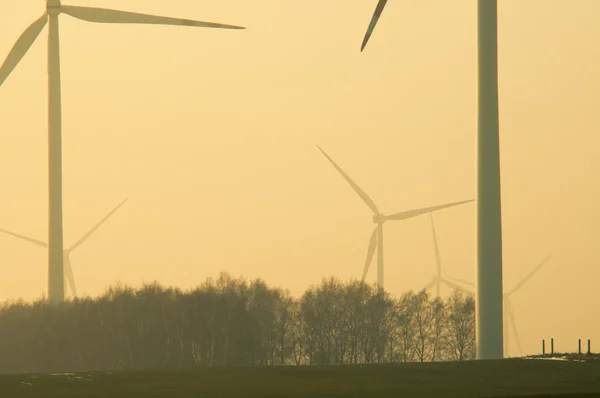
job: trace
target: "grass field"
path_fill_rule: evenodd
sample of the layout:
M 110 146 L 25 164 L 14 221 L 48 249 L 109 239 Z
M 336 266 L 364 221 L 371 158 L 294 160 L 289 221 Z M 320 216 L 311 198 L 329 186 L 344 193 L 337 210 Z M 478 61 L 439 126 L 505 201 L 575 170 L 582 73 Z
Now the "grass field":
M 167 397 L 174 398 L 201 397 L 206 398 L 255 397 L 492 397 L 525 396 L 548 397 L 600 397 L 600 361 L 584 362 L 526 359 L 510 359 L 499 361 L 482 361 L 402 364 L 324 367 L 244 368 L 230 368 L 174 371 L 115 372 L 96 372 L 72 374 L 0 375 L 0 397 L 12 398 L 57 397 L 107 397 L 111 398 L 132 397 Z

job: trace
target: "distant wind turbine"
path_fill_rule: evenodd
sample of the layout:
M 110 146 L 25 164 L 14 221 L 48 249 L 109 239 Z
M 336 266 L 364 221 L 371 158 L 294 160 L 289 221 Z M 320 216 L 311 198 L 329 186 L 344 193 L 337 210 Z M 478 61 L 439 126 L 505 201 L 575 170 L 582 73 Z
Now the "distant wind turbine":
M 95 225 L 73 245 L 64 251 L 63 255 L 64 263 L 65 278 L 69 285 L 73 298 L 77 298 L 77 292 L 70 257 L 71 252 L 82 244 L 114 213 L 128 200 L 125 199 Z M 0 229 L 0 232 L 10 235 L 29 242 L 41 247 L 47 248 L 47 243 L 45 242 L 28 237 L 12 232 L 6 230 Z M 65 289 L 64 295 L 66 298 L 66 283 L 64 283 Z
M 433 236 L 437 273 L 432 279 L 431 282 L 424 287 L 424 290 L 429 290 L 435 286 L 436 290 L 436 297 L 440 298 L 440 292 L 441 284 L 443 283 L 452 289 L 457 289 L 464 292 L 469 293 L 465 288 L 450 281 L 442 276 L 442 266 L 440 253 L 438 245 L 435 227 L 433 219 L 433 213 L 430 213 L 430 217 Z
M 377 287 L 380 292 L 384 289 L 383 254 L 383 224 L 390 219 L 396 221 L 409 219 L 420 215 L 474 201 L 472 200 L 467 200 L 429 207 L 405 211 L 390 215 L 386 215 L 379 211 L 374 201 L 345 173 L 322 148 L 316 146 L 350 185 L 353 189 L 365 203 L 373 212 L 373 222 L 377 224 L 371 235 L 365 264 L 362 276 L 362 280 L 364 281 L 376 249 L 377 249 Z
M 48 291 L 48 299 L 53 302 L 64 301 L 63 239 L 62 204 L 62 178 L 61 97 L 59 43 L 59 27 L 58 16 L 63 13 L 84 21 L 99 23 L 113 23 L 148 24 L 182 26 L 233 29 L 244 29 L 243 27 L 191 20 L 158 16 L 99 8 L 71 6 L 62 5 L 60 0 L 46 0 L 46 11 L 23 32 L 14 45 L 0 68 L 0 87 L 27 52 L 48 21 L 49 23 L 48 52 L 48 151 L 49 175 L 48 179 L 49 191 L 49 224 L 48 266 L 49 270 Z
M 517 330 L 516 322 L 512 304 L 510 299 L 512 295 L 518 291 L 548 260 L 552 255 L 548 255 L 542 262 L 537 265 L 534 269 L 509 291 L 503 294 L 504 316 L 503 322 L 505 326 L 504 331 L 504 339 L 505 343 L 504 348 L 506 357 L 508 354 L 508 323 L 511 326 L 520 356 L 522 352 Z M 451 278 L 457 281 L 470 286 L 474 286 L 474 284 L 457 278 Z M 469 291 L 470 295 L 474 293 L 473 291 Z
M 476 228 L 477 252 L 476 321 L 476 359 L 501 359 L 503 355 L 502 266 L 501 190 L 500 167 L 498 88 L 497 0 L 478 0 L 478 90 L 477 121 L 478 125 L 477 140 L 477 219 Z M 388 0 L 379 0 L 361 45 L 363 51 L 376 26 Z

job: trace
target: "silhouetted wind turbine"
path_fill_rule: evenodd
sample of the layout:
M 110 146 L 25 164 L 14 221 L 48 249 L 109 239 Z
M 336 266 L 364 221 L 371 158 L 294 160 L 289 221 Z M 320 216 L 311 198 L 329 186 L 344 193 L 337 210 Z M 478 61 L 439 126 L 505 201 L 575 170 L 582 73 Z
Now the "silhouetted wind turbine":
M 503 322 L 505 326 L 504 331 L 505 351 L 505 355 L 508 355 L 508 324 L 510 324 L 520 354 L 522 354 L 521 347 L 518 335 L 515 317 L 512 304 L 510 299 L 512 295 L 518 291 L 548 260 L 552 256 L 548 255 L 542 262 L 537 265 L 534 269 L 509 291 L 503 294 L 504 318 Z M 474 284 L 457 278 L 451 278 L 453 279 L 470 286 L 474 286 Z M 473 294 L 473 291 L 468 293 Z
M 49 190 L 49 227 L 48 264 L 49 270 L 48 297 L 51 302 L 64 301 L 63 238 L 62 211 L 62 171 L 61 116 L 61 99 L 59 41 L 59 32 L 58 15 L 63 13 L 84 21 L 100 23 L 116 23 L 149 24 L 232 29 L 244 29 L 243 27 L 175 18 L 98 8 L 61 5 L 60 0 L 46 0 L 46 11 L 23 32 L 11 50 L 0 68 L 0 86 L 27 52 L 46 24 L 49 20 L 48 56 L 48 150 L 49 176 L 48 180 Z
M 499 359 L 503 358 L 502 263 L 501 194 L 499 138 L 498 91 L 497 39 L 497 0 L 478 0 L 478 122 L 477 145 L 477 267 L 476 326 L 477 334 L 476 341 L 477 359 Z M 362 43 L 362 52 L 372 34 L 388 0 L 379 0 Z
M 442 276 L 442 267 L 441 258 L 439 250 L 433 217 L 433 213 L 430 213 L 430 217 L 432 229 L 434 247 L 436 263 L 437 273 L 432 279 L 431 282 L 424 287 L 424 290 L 429 290 L 435 286 L 436 290 L 436 297 L 440 297 L 440 289 L 442 283 L 453 289 L 457 289 L 464 292 L 469 293 L 466 289 L 461 286 L 454 283 L 448 280 Z
M 128 200 L 125 199 L 94 226 L 74 244 L 63 252 L 63 256 L 65 276 L 64 277 L 68 283 L 73 297 L 77 297 L 76 287 L 70 257 L 71 252 L 82 244 L 114 213 Z M 38 246 L 46 248 L 48 243 L 28 237 L 12 232 L 6 230 L 0 229 L 0 232 L 2 232 L 32 243 Z M 65 288 L 64 296 L 66 296 L 66 283 Z
M 386 215 L 380 212 L 375 203 L 338 165 L 333 160 L 323 149 L 318 146 L 317 147 L 350 185 L 353 189 L 365 203 L 373 212 L 373 222 L 377 224 L 371 236 L 362 277 L 363 282 L 365 280 L 368 270 L 376 249 L 377 249 L 377 287 L 380 292 L 384 289 L 383 254 L 383 224 L 389 220 L 404 220 L 428 213 L 446 208 L 474 201 L 468 200 L 424 208 L 405 211 L 390 215 Z

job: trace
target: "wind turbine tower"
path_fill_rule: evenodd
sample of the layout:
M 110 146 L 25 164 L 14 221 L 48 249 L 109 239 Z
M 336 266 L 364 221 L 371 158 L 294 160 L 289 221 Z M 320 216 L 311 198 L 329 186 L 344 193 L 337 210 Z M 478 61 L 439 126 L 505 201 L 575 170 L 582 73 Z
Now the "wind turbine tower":
M 502 266 L 501 192 L 499 141 L 497 35 L 497 0 L 478 0 L 478 92 L 477 121 L 478 125 L 477 140 L 477 228 L 476 236 L 477 246 L 476 327 L 476 343 L 477 359 L 503 359 L 503 331 Z M 362 43 L 361 52 L 366 47 L 388 0 L 379 0 Z
M 48 172 L 49 198 L 48 277 L 48 297 L 51 302 L 60 302 L 64 300 L 63 237 L 62 206 L 62 163 L 60 58 L 59 43 L 59 14 L 65 14 L 84 21 L 99 23 L 117 23 L 150 24 L 232 29 L 245 29 L 237 26 L 158 16 L 99 8 L 61 5 L 60 0 L 46 0 L 46 9 L 40 18 L 33 22 L 21 35 L 18 39 L 0 68 L 0 86 L 24 56 L 47 23 L 49 24 L 48 49 Z
M 525 283 L 529 281 L 529 280 L 548 260 L 551 256 L 549 255 L 541 262 L 526 276 L 510 290 L 503 294 L 503 304 L 504 310 L 503 317 L 504 331 L 503 329 L 504 347 L 504 356 L 509 357 L 508 343 L 509 341 L 508 337 L 509 335 L 508 331 L 509 325 L 513 332 L 515 340 L 519 353 L 522 354 L 521 347 L 517 331 L 516 321 L 511 300 L 511 296 L 521 289 Z M 474 286 L 473 283 L 461 280 L 456 278 L 451 278 L 453 279 L 470 286 Z M 473 294 L 472 290 L 467 293 Z

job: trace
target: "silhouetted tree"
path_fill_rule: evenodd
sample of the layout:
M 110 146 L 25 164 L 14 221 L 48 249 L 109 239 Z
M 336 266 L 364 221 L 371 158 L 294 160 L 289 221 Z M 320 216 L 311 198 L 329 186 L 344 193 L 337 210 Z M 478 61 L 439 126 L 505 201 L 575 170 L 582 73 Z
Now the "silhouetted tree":
M 137 289 L 117 284 L 97 298 L 83 297 L 53 306 L 40 299 L 34 302 L 12 301 L 0 304 L 0 372 L 39 372 L 120 369 L 168 369 L 199 366 L 245 366 L 326 365 L 402 361 L 463 360 L 475 358 L 475 323 L 473 298 L 456 291 L 445 300 L 433 299 L 424 291 L 416 293 L 411 291 L 394 300 L 388 293 L 378 294 L 373 287 L 358 281 L 343 283 L 335 278 L 325 279 L 318 285 L 310 287 L 297 299 L 259 279 L 248 281 L 223 273 L 215 280 L 209 279 L 196 288 L 185 292 L 162 286 L 156 282 L 145 284 Z
M 456 290 L 452 294 L 447 300 L 446 306 L 447 308 L 447 355 L 449 359 L 456 360 L 467 360 L 475 358 L 475 301 L 473 297 Z

